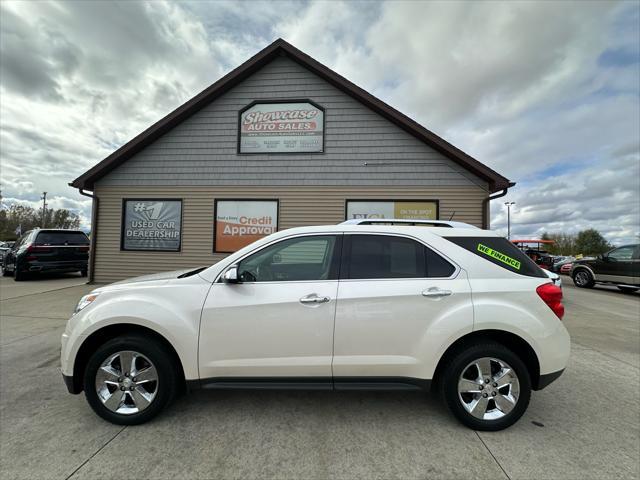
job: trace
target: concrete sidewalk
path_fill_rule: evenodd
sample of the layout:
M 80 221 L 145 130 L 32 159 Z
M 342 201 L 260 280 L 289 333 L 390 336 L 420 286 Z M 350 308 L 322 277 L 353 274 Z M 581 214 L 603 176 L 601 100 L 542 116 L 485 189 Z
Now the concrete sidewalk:
M 93 287 L 82 285 L 7 298 L 0 302 L 0 478 L 224 478 L 394 478 L 591 479 L 639 477 L 640 425 L 640 324 L 640 295 L 622 295 L 604 290 L 579 290 L 566 285 L 567 325 L 575 341 L 568 371 L 556 382 L 541 392 L 534 392 L 528 412 L 514 427 L 498 433 L 477 433 L 459 425 L 436 399 L 416 393 L 338 392 L 199 392 L 178 399 L 165 413 L 151 423 L 136 427 L 121 427 L 106 423 L 93 414 L 83 397 L 67 394 L 58 370 L 60 334 L 75 302 Z

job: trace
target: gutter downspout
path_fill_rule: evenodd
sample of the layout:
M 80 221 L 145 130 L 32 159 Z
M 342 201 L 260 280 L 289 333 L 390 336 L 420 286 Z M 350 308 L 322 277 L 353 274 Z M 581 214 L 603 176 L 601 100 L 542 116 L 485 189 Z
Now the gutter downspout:
M 489 201 L 503 197 L 508 193 L 508 189 L 516 185 L 516 182 L 510 182 L 506 188 L 499 192 L 493 195 L 488 196 L 483 199 L 482 206 L 482 219 L 483 229 L 489 229 Z
M 91 233 L 90 244 L 89 269 L 89 274 L 88 283 L 91 284 L 94 282 L 94 272 L 96 249 L 98 225 L 99 198 L 94 194 L 85 192 L 84 189 L 80 188 L 79 193 L 84 196 L 88 197 L 92 199 Z

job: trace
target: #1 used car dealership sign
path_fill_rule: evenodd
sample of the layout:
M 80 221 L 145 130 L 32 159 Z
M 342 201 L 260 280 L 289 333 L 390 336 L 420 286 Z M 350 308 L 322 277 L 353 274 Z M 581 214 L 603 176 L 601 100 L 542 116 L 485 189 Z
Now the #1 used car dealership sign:
M 243 110 L 240 114 L 239 153 L 280 153 L 323 152 L 324 118 L 324 113 L 322 109 L 308 101 L 298 103 L 256 103 Z

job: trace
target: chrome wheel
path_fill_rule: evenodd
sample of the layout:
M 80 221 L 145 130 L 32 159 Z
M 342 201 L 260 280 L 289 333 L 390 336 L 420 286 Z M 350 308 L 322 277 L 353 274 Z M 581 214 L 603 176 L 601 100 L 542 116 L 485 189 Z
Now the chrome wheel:
M 580 271 L 576 273 L 574 278 L 577 285 L 580 286 L 585 286 L 589 284 L 590 280 L 590 274 L 585 271 Z
M 458 382 L 458 397 L 466 411 L 476 418 L 483 420 L 494 420 L 499 419 L 510 413 L 517 404 L 520 393 L 520 383 L 514 370 L 505 362 L 496 358 L 484 357 L 469 363 L 463 370 Z
M 152 403 L 158 390 L 158 373 L 152 362 L 146 356 L 134 351 L 121 351 L 109 356 L 100 366 L 96 373 L 95 384 L 96 392 L 101 402 L 112 412 L 125 415 L 129 415 L 141 412 Z

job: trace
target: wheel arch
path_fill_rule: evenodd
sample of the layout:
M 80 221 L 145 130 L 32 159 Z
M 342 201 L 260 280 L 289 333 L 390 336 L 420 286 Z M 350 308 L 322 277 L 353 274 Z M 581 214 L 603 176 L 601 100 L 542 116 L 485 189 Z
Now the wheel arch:
M 162 335 L 156 331 L 150 328 L 136 324 L 121 323 L 104 326 L 90 334 L 81 344 L 75 357 L 73 371 L 72 384 L 70 390 L 76 394 L 82 392 L 84 388 L 83 382 L 85 369 L 90 356 L 99 346 L 112 339 L 124 335 L 137 334 L 157 341 L 165 347 L 169 351 L 177 365 L 180 381 L 179 390 L 183 390 L 186 386 L 184 370 L 181 359 L 173 345 Z
M 583 269 L 589 272 L 592 276 L 595 282 L 596 276 L 593 270 L 587 265 L 582 264 L 578 264 L 573 267 L 571 271 L 571 278 L 573 279 L 575 275 L 575 273 L 582 269 Z
M 461 349 L 472 345 L 482 341 L 490 341 L 498 343 L 508 348 L 524 362 L 530 375 L 533 390 L 540 390 L 540 363 L 537 355 L 534 349 L 525 339 L 511 332 L 500 330 L 487 329 L 474 331 L 459 338 L 450 345 L 441 357 L 436 367 L 433 377 L 433 381 L 435 386 L 439 387 L 442 374 L 446 366 Z

